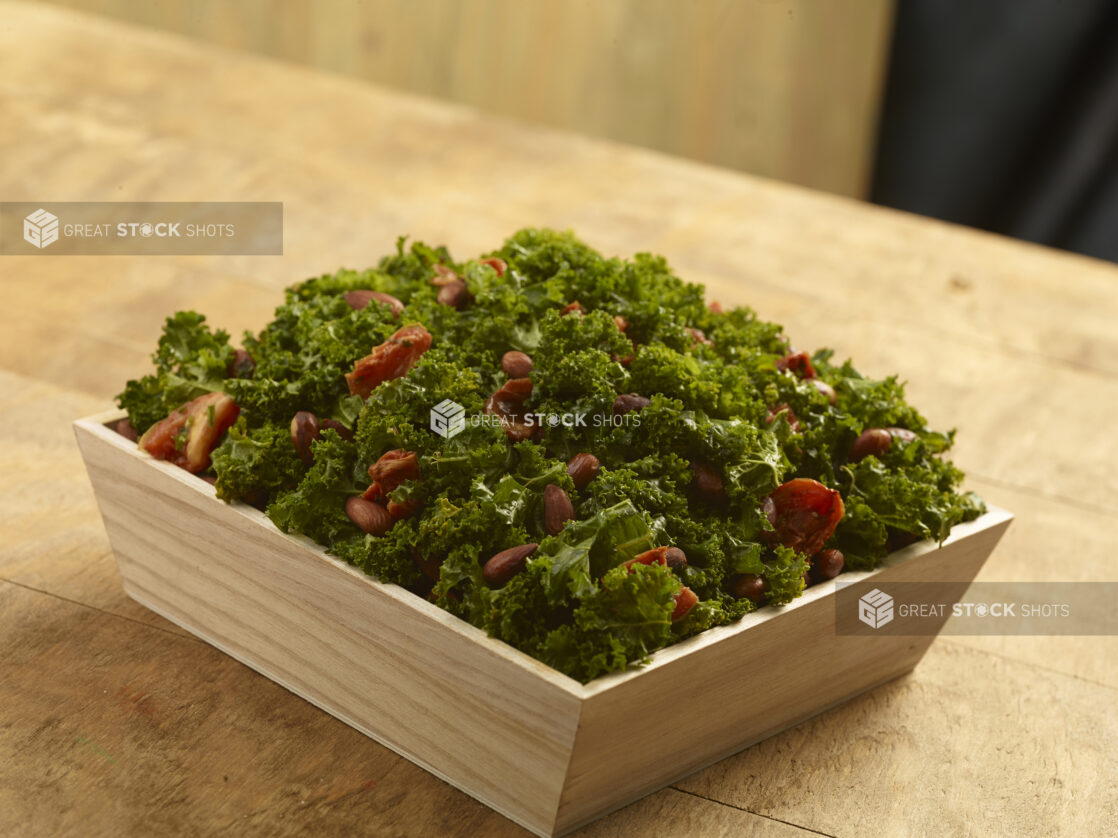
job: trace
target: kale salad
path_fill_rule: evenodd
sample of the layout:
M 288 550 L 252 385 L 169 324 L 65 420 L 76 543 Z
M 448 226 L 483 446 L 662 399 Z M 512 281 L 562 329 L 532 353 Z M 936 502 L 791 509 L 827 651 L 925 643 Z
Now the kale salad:
M 895 377 L 871 380 L 827 351 L 799 352 L 777 326 L 749 310 L 705 303 L 702 286 L 681 281 L 661 257 L 606 258 L 569 233 L 525 228 L 486 257 L 457 262 L 446 249 L 401 240 L 376 268 L 311 278 L 288 289 L 270 324 L 237 344 L 190 310 L 169 317 L 153 357 L 155 372 L 128 384 L 117 400 L 129 416 L 116 427 L 147 451 L 212 481 L 219 499 L 255 505 L 283 531 L 303 534 L 382 582 L 396 583 L 581 682 L 637 664 L 660 648 L 763 607 L 779 606 L 846 569 L 869 569 L 897 547 L 921 539 L 943 540 L 954 525 L 985 511 L 978 496 L 958 490 L 962 473 L 943 457 L 954 435 L 930 430 Z

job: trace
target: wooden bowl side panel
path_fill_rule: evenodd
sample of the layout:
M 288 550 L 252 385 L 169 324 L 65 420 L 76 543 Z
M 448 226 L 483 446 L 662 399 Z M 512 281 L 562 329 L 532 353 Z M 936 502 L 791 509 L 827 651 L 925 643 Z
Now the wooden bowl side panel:
M 409 602 L 414 596 L 396 587 L 383 585 L 215 499 L 211 488 L 197 478 L 146 457 L 79 423 L 77 434 L 126 591 L 135 599 L 531 830 L 550 835 L 577 725 L 580 698 L 557 685 L 544 665 L 538 674 L 493 652 L 474 637 L 475 629 L 457 630 Z
M 560 835 L 913 669 L 935 636 L 836 636 L 834 595 L 812 591 L 816 598 L 738 633 L 731 633 L 643 673 L 586 699 L 556 826 Z M 1010 519 L 993 516 L 991 526 L 873 574 L 858 574 L 884 583 L 929 580 L 972 581 L 1008 525 Z

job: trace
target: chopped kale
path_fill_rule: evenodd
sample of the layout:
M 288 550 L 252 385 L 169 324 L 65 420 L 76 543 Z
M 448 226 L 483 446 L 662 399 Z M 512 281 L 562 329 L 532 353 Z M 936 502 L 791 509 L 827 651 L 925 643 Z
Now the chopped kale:
M 843 551 L 847 569 L 870 569 L 906 539 L 945 539 L 953 526 L 983 513 L 982 500 L 958 489 L 963 476 L 944 456 L 954 436 L 929 430 L 896 378 L 870 380 L 823 349 L 810 356 L 793 353 L 780 327 L 741 307 L 723 312 L 705 305 L 702 287 L 679 280 L 662 257 L 606 258 L 569 233 L 526 228 L 486 258 L 456 263 L 445 248 L 400 241 L 375 269 L 322 275 L 289 288 L 271 323 L 236 347 L 194 311 L 168 317 L 149 375 L 129 383 L 117 399 L 141 433 L 200 395 L 222 390 L 240 407 L 239 418 L 211 454 L 219 498 L 257 504 L 284 531 L 306 535 L 374 577 L 408 588 L 576 679 L 586 680 L 640 663 L 658 649 L 762 607 L 790 603 L 812 582 L 812 557 L 788 545 L 769 496 L 790 481 L 811 481 L 822 498 L 841 495 L 842 517 L 825 535 L 825 546 Z M 430 335 L 430 345 L 363 395 L 346 380 L 374 349 L 388 346 L 405 327 Z M 506 391 L 502 357 L 512 349 L 531 356 L 530 388 Z M 505 578 L 487 570 L 489 558 L 522 544 L 529 553 Z M 584 452 L 597 462 L 590 482 L 575 486 L 566 462 Z M 301 451 L 293 441 L 293 417 L 301 410 L 313 415 L 314 438 Z M 437 425 L 431 410 L 444 402 L 463 416 L 461 426 Z M 543 500 L 545 487 L 571 504 L 559 522 Z M 735 586 L 741 579 L 764 582 L 764 597 L 750 600 Z M 373 516 L 362 530 L 347 509 L 371 503 Z M 655 560 L 667 546 L 681 550 L 687 562 Z M 452 306 L 441 287 L 451 281 L 465 286 Z M 392 304 L 354 303 L 357 292 L 389 299 Z M 866 456 L 857 442 L 872 431 L 878 446 Z

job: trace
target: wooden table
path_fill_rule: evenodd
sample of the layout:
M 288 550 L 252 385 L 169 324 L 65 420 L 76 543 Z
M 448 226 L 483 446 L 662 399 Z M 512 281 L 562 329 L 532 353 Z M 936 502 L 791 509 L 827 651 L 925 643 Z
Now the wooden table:
M 283 200 L 287 215 L 283 257 L 3 257 L 0 317 L 0 835 L 241 834 L 514 835 L 520 828 L 124 597 L 68 423 L 104 408 L 126 379 L 144 372 L 165 313 L 194 306 L 234 333 L 264 324 L 284 285 L 341 265 L 368 266 L 404 232 L 472 255 L 524 225 L 571 226 L 607 253 L 662 252 L 685 278 L 707 283 L 713 298 L 750 304 L 807 346 L 830 345 L 874 375 L 900 371 L 934 426 L 960 428 L 956 457 L 974 488 L 1019 517 L 980 577 L 987 580 L 1118 580 L 1112 533 L 1118 523 L 1118 330 L 1118 270 L 1114 266 L 635 150 L 541 130 L 52 8 L 0 3 L 0 194 L 6 200 Z M 585 835 L 1117 834 L 1118 824 L 1118 639 L 965 636 L 940 638 L 914 673 L 700 772 L 587 828 Z

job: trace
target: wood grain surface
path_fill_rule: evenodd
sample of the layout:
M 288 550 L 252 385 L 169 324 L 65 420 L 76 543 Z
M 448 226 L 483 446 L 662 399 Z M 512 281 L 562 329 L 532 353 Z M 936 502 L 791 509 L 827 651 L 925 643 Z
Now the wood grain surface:
M 1013 510 L 1018 518 L 979 578 L 1118 580 L 1111 535 L 1118 519 L 1118 437 L 1111 432 L 1118 394 L 1118 271 L 1114 266 L 628 148 L 518 125 L 347 81 L 43 7 L 0 3 L 0 194 L 6 200 L 282 200 L 286 204 L 284 257 L 4 257 L 0 262 L 0 809 L 0 835 L 251 834 L 524 835 L 498 815 L 127 599 L 121 588 L 70 429 L 73 418 L 105 409 L 125 379 L 144 373 L 164 315 L 191 306 L 232 331 L 262 326 L 286 284 L 344 265 L 365 267 L 407 232 L 468 255 L 492 247 L 517 226 L 570 226 L 607 253 L 664 252 L 682 277 L 707 283 L 712 297 L 753 306 L 807 347 L 828 344 L 872 374 L 899 373 L 934 426 L 959 428 L 956 460 L 988 501 Z M 588 827 L 585 835 L 1118 835 L 1118 639 L 948 637 L 937 640 L 914 673 L 712 767 Z

